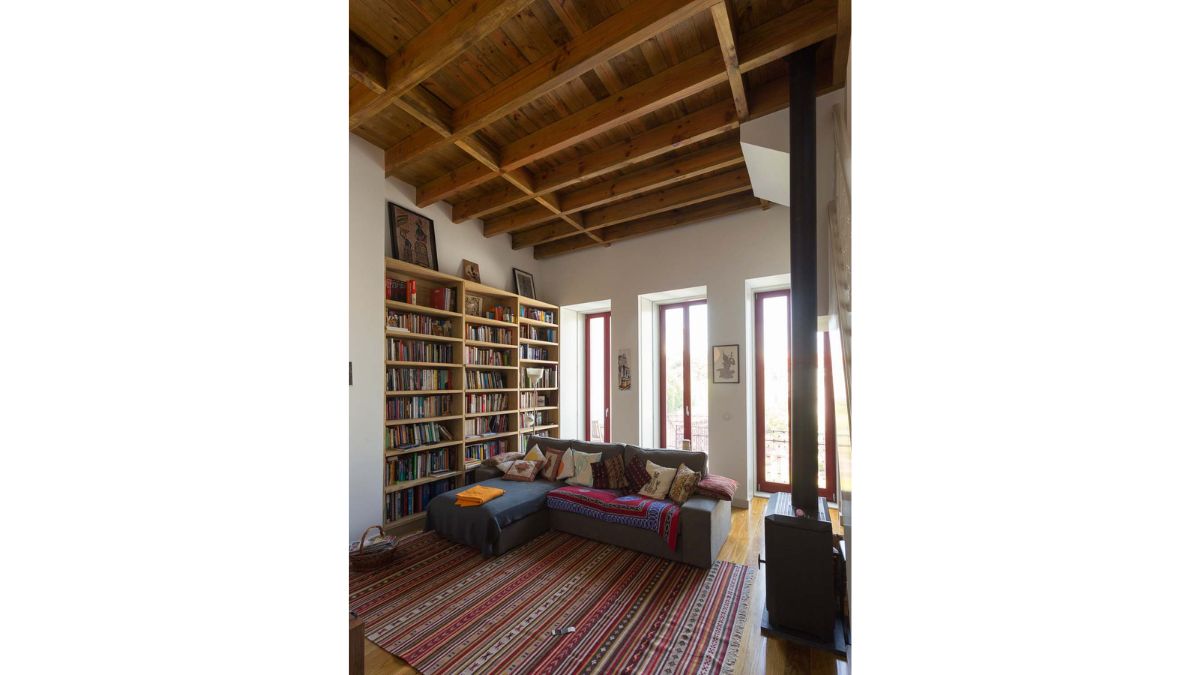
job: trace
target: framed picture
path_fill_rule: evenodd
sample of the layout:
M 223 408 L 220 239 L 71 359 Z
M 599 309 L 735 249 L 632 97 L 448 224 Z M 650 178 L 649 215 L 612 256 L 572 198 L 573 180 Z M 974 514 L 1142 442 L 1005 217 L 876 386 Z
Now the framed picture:
M 467 295 L 465 298 L 465 310 L 467 315 L 479 317 L 483 315 L 482 305 L 484 300 L 478 296 Z
M 481 283 L 480 271 L 477 263 L 464 259 L 462 260 L 463 269 L 463 278 L 477 283 Z
M 431 219 L 389 202 L 388 207 L 388 219 L 392 242 L 392 256 L 397 259 L 434 270 L 438 270 L 434 225 Z
M 631 358 L 630 349 L 627 348 L 618 350 L 618 358 L 619 390 L 627 390 L 631 389 Z
M 519 269 L 513 268 L 515 290 L 517 294 L 526 297 L 536 299 L 534 281 L 533 276 L 529 273 Z
M 733 344 L 731 345 L 717 345 L 713 347 L 712 364 L 712 383 L 740 383 L 740 362 L 739 345 Z

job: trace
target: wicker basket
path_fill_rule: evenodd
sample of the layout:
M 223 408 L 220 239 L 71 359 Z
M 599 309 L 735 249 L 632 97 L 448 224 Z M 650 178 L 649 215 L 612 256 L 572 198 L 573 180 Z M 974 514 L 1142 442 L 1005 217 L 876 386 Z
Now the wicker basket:
M 368 528 L 362 535 L 356 547 L 352 546 L 349 556 L 351 568 L 355 571 L 366 571 L 376 569 L 392 562 L 398 553 L 396 538 L 386 534 L 381 526 L 377 525 Z M 368 551 L 363 551 L 367 535 L 374 529 L 379 529 L 384 542 L 371 546 Z

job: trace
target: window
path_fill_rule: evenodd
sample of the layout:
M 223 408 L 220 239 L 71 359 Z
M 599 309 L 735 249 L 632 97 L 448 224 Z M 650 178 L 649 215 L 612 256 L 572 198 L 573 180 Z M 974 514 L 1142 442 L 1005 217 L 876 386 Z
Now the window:
M 707 308 L 705 300 L 659 305 L 660 375 L 659 380 L 660 412 L 660 444 L 666 448 L 681 448 L 685 439 L 689 439 L 693 450 L 708 452 L 708 359 Z
M 586 439 L 595 442 L 611 442 L 610 405 L 610 387 L 611 381 L 609 336 L 611 313 L 605 312 L 585 316 L 585 385 Z

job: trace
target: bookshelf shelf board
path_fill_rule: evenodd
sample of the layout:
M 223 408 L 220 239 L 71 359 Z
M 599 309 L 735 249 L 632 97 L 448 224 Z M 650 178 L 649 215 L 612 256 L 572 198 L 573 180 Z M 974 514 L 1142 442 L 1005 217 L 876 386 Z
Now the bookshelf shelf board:
M 464 412 L 463 417 L 469 418 L 485 416 L 508 414 L 516 413 L 518 410 L 500 410 L 500 411 L 465 413 Z
M 463 315 L 459 312 L 444 310 L 406 302 L 394 300 L 385 300 L 386 306 L 391 309 L 410 311 L 416 313 L 427 314 L 436 316 L 456 318 Z
M 519 360 L 523 363 L 544 364 L 554 365 L 558 365 L 558 361 L 551 360 L 531 359 L 524 359 L 524 358 Z
M 559 406 L 538 406 L 540 407 L 520 408 L 517 412 L 529 412 L 551 410 L 557 410 Z
M 465 368 L 478 369 L 488 369 L 511 370 L 517 370 L 518 366 L 489 365 L 472 364 L 465 364 Z
M 389 449 L 385 451 L 385 457 L 391 457 L 437 449 L 463 444 L 463 440 L 453 440 L 439 443 L 400 449 Z
M 447 285 L 456 285 L 465 282 L 462 278 L 389 257 L 385 257 L 385 265 L 386 271 L 403 274 L 409 276 L 430 281 L 446 282 Z
M 468 462 L 465 466 L 464 472 L 473 470 L 477 468 L 482 465 L 482 462 Z
M 520 387 L 520 391 L 556 391 L 559 387 Z
M 464 344 L 470 346 L 476 346 L 492 348 L 517 349 L 517 345 L 514 345 L 467 339 L 468 340 L 463 340 Z
M 478 436 L 467 436 L 464 442 L 472 443 L 517 435 L 520 432 L 514 431 L 509 431 L 507 432 L 502 432 Z
M 387 485 L 385 489 L 385 494 L 389 494 L 395 492 L 433 482 L 462 475 L 463 471 L 457 470 L 453 470 L 432 475 L 417 479 Z
M 520 323 L 543 327 L 554 328 L 558 328 L 558 325 L 554 323 L 534 319 L 526 317 L 519 317 Z
M 492 319 L 484 317 L 473 316 L 468 314 L 464 316 L 468 323 L 506 327 L 512 327 L 516 325 L 514 322 Z
M 515 388 L 504 388 L 482 389 L 468 389 L 464 392 L 468 394 L 485 393 L 512 392 L 516 391 L 519 389 Z
M 435 422 L 459 419 L 460 415 L 455 414 L 451 415 L 421 418 L 410 418 L 385 421 L 385 426 L 396 426 L 406 424 Z
M 487 286 L 480 283 L 469 280 L 464 280 L 464 287 L 466 292 L 479 295 L 508 298 L 515 298 L 519 297 L 515 293 Z
M 542 425 L 531 427 L 521 429 L 521 433 L 530 433 L 557 428 L 559 426 L 556 424 L 549 424 L 547 425 Z
M 548 341 L 540 340 L 529 338 L 521 337 L 519 342 L 523 343 L 541 345 L 558 347 L 557 343 Z
M 401 526 L 413 522 L 424 519 L 427 516 L 425 510 L 417 513 L 411 514 L 388 522 L 384 524 L 384 528 L 387 529 Z
M 385 330 L 387 337 L 408 338 L 412 338 L 426 340 L 452 342 L 460 342 L 461 338 L 450 336 L 442 336 L 411 332 L 412 331 L 401 331 L 389 328 Z
M 543 309 L 558 310 L 558 306 L 547 302 L 523 296 L 518 296 L 520 304 L 541 308 Z
M 462 364 L 438 362 L 402 361 L 390 361 L 384 361 L 387 366 L 393 366 L 420 367 L 442 369 L 457 368 L 461 368 Z
M 438 390 L 390 390 L 385 392 L 385 396 L 410 396 L 419 395 L 442 394 L 447 394 L 462 393 L 463 389 L 454 389 Z

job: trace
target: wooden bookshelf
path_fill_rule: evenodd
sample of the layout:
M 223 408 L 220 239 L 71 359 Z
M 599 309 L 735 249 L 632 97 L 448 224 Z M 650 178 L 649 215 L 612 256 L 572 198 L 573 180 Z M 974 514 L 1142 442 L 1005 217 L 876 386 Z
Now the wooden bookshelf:
M 399 282 L 404 282 L 403 297 L 385 298 L 385 368 L 389 371 L 385 392 L 385 472 L 383 522 L 388 530 L 420 522 L 425 515 L 420 493 L 436 484 L 453 488 L 468 484 L 482 459 L 502 451 L 524 450 L 530 432 L 558 436 L 559 307 L 552 304 L 388 258 L 385 273 L 389 289 L 399 290 Z M 449 439 L 420 437 L 424 444 L 393 448 L 390 433 L 415 425 L 442 425 Z M 422 405 L 436 405 L 435 413 L 388 415 L 389 400 L 407 401 L 414 409 L 419 400 Z M 449 409 L 443 410 L 444 403 L 426 397 L 450 396 Z M 392 403 L 393 412 L 410 409 L 403 403 Z M 522 396 L 529 396 L 534 405 L 521 405 Z M 413 511 L 401 509 L 411 496 Z M 389 481 L 390 470 L 404 479 Z M 447 388 L 429 390 L 430 382 Z M 486 410 L 471 412 L 473 403 Z M 497 430 L 476 435 L 481 428 Z M 430 457 L 446 462 L 435 466 Z M 433 306 L 439 299 L 444 306 Z

